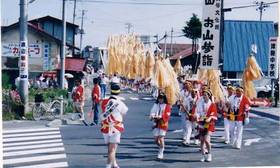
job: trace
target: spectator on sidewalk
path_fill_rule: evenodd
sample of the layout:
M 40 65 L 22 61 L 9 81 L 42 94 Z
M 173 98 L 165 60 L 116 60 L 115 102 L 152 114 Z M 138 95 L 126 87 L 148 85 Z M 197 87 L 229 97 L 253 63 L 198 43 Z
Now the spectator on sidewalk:
M 93 123 L 90 125 L 96 125 L 98 124 L 99 114 L 99 106 L 101 105 L 99 105 L 101 98 L 101 90 L 99 84 L 98 85 L 99 81 L 98 78 L 94 78 L 93 80 L 94 86 L 92 90 L 92 102 L 93 118 Z
M 108 79 L 105 75 L 105 73 L 103 73 L 100 78 L 102 80 L 100 80 L 101 94 L 101 98 L 104 99 L 106 95 L 106 90 L 107 84 L 109 80 Z
M 82 85 L 81 84 L 81 79 L 77 79 L 75 82 L 75 86 L 76 85 L 74 89 L 73 88 L 72 97 L 74 105 L 74 109 L 76 113 L 80 113 L 81 115 L 81 116 L 80 120 L 84 120 L 85 119 L 84 114 L 83 108 L 84 106 L 84 89 Z M 72 118 L 73 119 L 74 119 L 73 115 Z

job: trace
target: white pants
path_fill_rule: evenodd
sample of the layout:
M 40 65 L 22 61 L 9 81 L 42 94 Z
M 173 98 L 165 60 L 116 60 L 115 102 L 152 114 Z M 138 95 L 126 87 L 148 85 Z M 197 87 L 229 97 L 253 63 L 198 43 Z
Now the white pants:
M 230 121 L 226 118 L 224 118 L 224 131 L 225 135 L 224 135 L 225 137 L 225 141 L 228 141 L 229 143 L 230 139 Z
M 190 143 L 191 136 L 192 132 L 195 132 L 196 128 L 195 130 L 196 124 L 195 122 L 191 122 L 190 120 L 186 120 L 186 136 L 184 136 L 184 140 L 185 139 L 187 143 Z
M 230 135 L 233 135 L 231 139 L 231 140 L 232 145 L 234 145 L 238 148 L 241 148 L 242 143 L 243 127 L 243 122 L 241 121 L 230 121 Z
M 186 117 L 186 113 L 180 112 L 181 116 L 181 127 L 183 130 L 182 134 L 183 136 L 184 141 L 185 139 L 185 138 L 187 135 L 187 130 L 186 121 L 187 123 Z

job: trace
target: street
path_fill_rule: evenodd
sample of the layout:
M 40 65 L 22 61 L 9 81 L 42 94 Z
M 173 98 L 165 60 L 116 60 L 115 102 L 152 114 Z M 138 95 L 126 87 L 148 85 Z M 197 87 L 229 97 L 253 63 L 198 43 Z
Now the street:
M 243 137 L 243 145 L 241 150 L 234 149 L 230 146 L 223 143 L 223 127 L 221 123 L 217 123 L 218 127 L 211 140 L 213 147 L 213 162 L 200 162 L 201 155 L 198 146 L 194 145 L 187 147 L 181 145 L 180 117 L 172 115 L 166 139 L 165 159 L 161 161 L 156 160 L 158 150 L 153 141 L 152 130 L 152 123 L 148 118 L 149 111 L 154 101 L 149 95 L 139 95 L 129 92 L 121 94 L 129 109 L 127 116 L 125 118 L 125 132 L 122 136 L 121 143 L 118 149 L 117 157 L 119 165 L 123 168 L 163 167 L 164 168 L 174 167 L 178 168 L 193 167 L 214 167 L 245 166 L 275 166 L 280 165 L 279 155 L 280 151 L 280 138 L 279 121 L 252 114 L 250 124 L 245 127 Z M 30 166 L 39 167 L 77 167 L 100 168 L 105 167 L 107 156 L 107 149 L 102 136 L 97 126 L 88 127 L 81 125 L 66 125 L 59 128 L 46 128 L 44 120 L 39 122 L 31 122 L 24 124 L 12 124 L 8 122 L 4 123 L 4 167 Z M 21 133 L 14 130 L 18 129 L 27 132 L 32 128 L 31 134 L 21 135 L 16 135 Z

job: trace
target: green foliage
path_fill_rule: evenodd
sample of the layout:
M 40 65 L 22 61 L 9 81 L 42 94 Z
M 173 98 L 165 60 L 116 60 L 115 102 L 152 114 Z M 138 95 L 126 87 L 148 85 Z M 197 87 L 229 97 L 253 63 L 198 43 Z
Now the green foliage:
M 68 92 L 67 90 L 59 89 L 36 89 L 32 88 L 30 89 L 29 90 L 29 100 L 32 102 L 34 102 L 34 98 L 36 94 L 42 94 L 45 101 L 45 102 L 49 102 L 53 100 L 53 99 L 57 99 L 62 95 L 64 99 L 67 97 Z
M 68 102 L 68 103 L 64 108 L 64 114 L 71 113 L 73 113 L 74 109 L 72 103 Z
M 25 114 L 25 118 L 28 120 L 33 120 L 33 113 L 31 112 L 29 112 Z
M 192 14 L 194 15 L 190 18 L 190 20 L 186 22 L 186 25 L 182 30 L 184 34 L 184 36 L 190 39 L 195 40 L 201 37 L 202 29 L 202 24 L 200 20 L 199 19 L 196 14 Z
M 16 119 L 15 118 L 15 114 L 13 113 L 8 112 L 4 112 L 3 111 L 2 116 L 3 121 L 8 121 Z
M 12 84 L 9 83 L 9 75 L 6 73 L 2 73 L 2 85 L 3 89 L 7 89 L 11 88 Z

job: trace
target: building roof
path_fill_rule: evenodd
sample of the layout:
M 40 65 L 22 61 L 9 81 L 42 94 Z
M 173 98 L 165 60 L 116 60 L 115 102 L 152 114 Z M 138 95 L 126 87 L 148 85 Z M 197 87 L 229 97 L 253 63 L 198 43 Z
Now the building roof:
M 169 58 L 171 60 L 177 60 L 178 58 L 183 59 L 187 57 L 192 55 L 192 48 L 190 45 L 190 47 L 176 54 Z
M 186 49 L 187 49 L 193 45 L 191 44 L 172 44 L 173 45 L 173 52 L 172 50 L 173 54 L 172 55 L 174 55 Z M 170 43 L 167 43 L 166 46 L 166 52 L 171 56 L 171 45 Z M 159 43 L 159 47 L 160 47 L 163 52 L 164 50 L 165 44 L 163 43 Z
M 29 21 L 30 22 L 34 24 L 35 24 L 41 21 L 51 21 L 55 22 L 60 23 L 62 24 L 62 20 L 52 16 L 47 15 L 47 16 L 42 17 L 34 19 Z M 65 22 L 67 23 L 67 26 L 74 27 L 74 28 L 78 28 L 79 26 L 75 24 L 69 22 Z
M 68 71 L 74 71 L 79 72 L 83 71 L 86 63 L 86 60 L 85 59 L 77 58 L 66 58 L 65 61 L 65 70 Z M 61 66 L 59 63 L 58 69 L 60 69 L 60 65 Z
M 45 37 L 52 39 L 58 43 L 61 43 L 61 40 L 51 35 L 38 26 L 35 25 L 29 22 L 28 23 L 28 28 L 36 32 Z M 14 28 L 19 27 L 19 22 L 12 24 L 8 26 L 5 26 L 1 27 L 1 32 L 4 33 Z M 79 48 L 72 45 L 68 43 L 67 42 L 67 46 L 71 48 L 73 48 L 79 50 Z
M 269 38 L 275 36 L 275 32 L 274 25 L 272 21 L 248 21 L 230 20 L 226 20 L 224 27 L 224 57 L 223 70 L 226 71 L 242 72 L 245 68 L 248 56 L 251 51 L 251 45 L 256 43 L 257 47 L 257 52 L 256 57 L 257 61 L 264 72 L 268 71 L 268 65 L 269 43 Z

